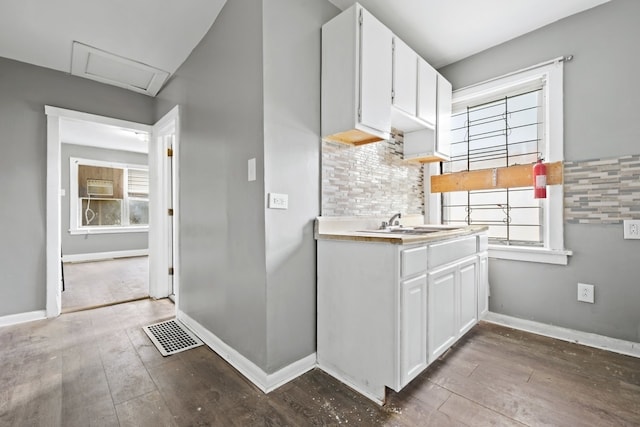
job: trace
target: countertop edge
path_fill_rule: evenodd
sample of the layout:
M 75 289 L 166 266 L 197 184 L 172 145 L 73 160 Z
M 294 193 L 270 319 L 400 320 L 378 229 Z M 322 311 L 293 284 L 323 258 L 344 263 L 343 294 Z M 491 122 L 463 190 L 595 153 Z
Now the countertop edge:
M 348 241 L 395 244 L 399 245 L 410 244 L 429 243 L 477 234 L 484 232 L 489 229 L 487 226 L 468 226 L 460 229 L 439 231 L 424 235 L 375 235 L 371 233 L 356 231 L 351 231 L 324 233 L 319 233 L 316 229 L 315 234 L 315 240 L 331 240 Z

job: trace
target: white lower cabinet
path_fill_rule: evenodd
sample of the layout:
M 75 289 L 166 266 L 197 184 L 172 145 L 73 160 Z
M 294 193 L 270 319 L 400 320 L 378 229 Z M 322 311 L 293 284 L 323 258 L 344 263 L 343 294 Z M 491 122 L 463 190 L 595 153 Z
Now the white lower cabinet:
M 489 295 L 488 264 L 488 256 L 487 252 L 479 254 L 478 290 L 478 319 L 481 319 L 488 313 L 489 309 L 488 299 Z
M 479 262 L 476 235 L 436 242 L 408 245 L 318 239 L 317 348 L 317 363 L 320 368 L 378 403 L 384 403 L 387 387 L 398 392 L 477 323 L 480 304 L 478 300 Z
M 477 296 L 478 264 L 477 257 L 474 256 L 463 261 L 429 273 L 428 294 L 428 305 L 429 319 L 428 323 L 429 345 L 429 364 L 441 355 L 459 338 L 477 323 Z
M 461 336 L 473 327 L 477 322 L 477 294 L 478 266 L 477 257 L 474 258 L 459 265 L 459 273 L 458 280 L 460 294 L 458 300 L 459 304 L 458 329 L 458 337 Z
M 428 363 L 427 344 L 427 275 L 421 276 L 402 282 L 401 287 L 401 368 L 401 387 L 403 387 L 425 369 Z
M 456 277 L 457 267 L 456 266 L 429 273 L 428 296 L 429 323 L 428 331 L 429 361 L 430 363 L 436 359 L 454 343 L 457 335 L 456 326 Z

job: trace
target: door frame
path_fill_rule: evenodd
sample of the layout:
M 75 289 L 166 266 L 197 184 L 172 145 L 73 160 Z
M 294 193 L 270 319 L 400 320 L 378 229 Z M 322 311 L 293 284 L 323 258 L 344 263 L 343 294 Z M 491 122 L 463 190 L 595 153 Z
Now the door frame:
M 154 257 L 150 257 L 150 296 L 154 298 L 161 298 L 169 296 L 171 292 L 170 278 L 172 278 L 175 297 L 175 304 L 178 308 L 179 291 L 179 228 L 179 193 L 178 188 L 179 162 L 180 118 L 179 106 L 177 105 L 153 125 L 150 140 L 149 164 L 150 176 L 150 215 L 149 248 Z M 172 166 L 170 171 L 167 165 L 167 146 L 164 138 L 169 135 L 174 135 L 172 147 Z M 174 231 L 170 241 L 166 231 L 170 228 Z M 170 244 L 173 263 L 169 263 L 169 248 Z M 169 267 L 173 267 L 174 273 L 172 277 L 168 274 Z M 168 208 L 174 209 L 171 217 L 167 212 Z M 172 194 L 172 200 L 169 200 L 168 194 Z M 150 150 L 152 140 L 154 149 Z
M 163 177 L 164 170 L 154 171 L 158 164 L 152 165 L 151 159 L 163 150 L 156 143 L 157 139 L 153 137 L 154 126 L 45 105 L 45 112 L 47 119 L 47 173 L 46 196 L 46 264 L 45 273 L 46 295 L 46 314 L 48 318 L 57 317 L 61 312 L 61 282 L 62 278 L 61 259 L 61 167 L 61 146 L 60 129 L 62 120 L 67 119 L 85 121 L 120 127 L 137 131 L 146 132 L 150 135 L 149 148 L 149 164 L 150 176 Z M 150 278 L 152 277 L 151 260 L 158 259 L 162 249 L 151 244 L 151 235 L 166 229 L 149 224 L 149 242 Z M 169 295 L 163 295 L 162 286 L 150 280 L 149 287 L 150 297 L 161 298 Z M 179 111 L 177 106 L 157 123 L 160 123 L 170 115 L 175 123 L 176 143 L 179 139 L 179 130 L 178 121 Z M 153 192 L 163 191 L 160 186 L 150 183 L 150 219 L 158 214 L 151 205 L 151 200 L 159 196 Z M 174 175 L 172 184 L 174 191 L 174 204 L 177 197 L 177 158 L 174 158 Z M 174 248 L 178 234 L 176 217 L 174 215 Z M 163 263 L 154 263 L 158 269 Z M 169 269 L 165 262 L 164 273 Z M 158 182 L 166 182 L 165 178 Z

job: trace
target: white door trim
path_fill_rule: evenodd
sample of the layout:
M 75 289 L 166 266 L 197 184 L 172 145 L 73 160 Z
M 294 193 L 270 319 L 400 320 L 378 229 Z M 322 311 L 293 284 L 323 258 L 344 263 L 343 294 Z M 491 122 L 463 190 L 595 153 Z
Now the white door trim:
M 45 111 L 47 115 L 47 165 L 46 204 L 47 208 L 46 221 L 46 317 L 57 317 L 61 311 L 61 242 L 61 197 L 60 193 L 61 185 L 61 146 L 59 130 L 60 126 L 60 116 L 50 114 L 49 107 L 45 105 Z
M 150 143 L 149 159 L 150 181 L 150 216 L 149 239 L 150 261 L 150 296 L 154 298 L 168 297 L 171 292 L 168 272 L 169 266 L 169 241 L 166 231 L 171 225 L 173 229 L 173 237 L 171 243 L 174 270 L 173 281 L 176 308 L 179 308 L 179 276 L 180 272 L 179 251 L 179 184 L 178 180 L 179 174 L 180 113 L 178 104 L 174 108 L 153 125 Z M 167 155 L 165 137 L 169 135 L 173 135 L 172 180 L 168 181 Z M 168 199 L 169 189 L 170 184 L 173 197 L 171 207 Z M 173 216 L 169 216 L 167 210 L 170 206 L 173 210 Z
M 60 124 L 62 119 L 69 119 L 86 121 L 143 131 L 151 133 L 152 126 L 138 123 L 54 107 L 46 105 L 44 110 L 47 117 L 47 170 L 46 201 L 46 267 L 45 271 L 46 293 L 46 316 L 50 318 L 60 315 L 61 311 L 61 209 L 61 151 Z

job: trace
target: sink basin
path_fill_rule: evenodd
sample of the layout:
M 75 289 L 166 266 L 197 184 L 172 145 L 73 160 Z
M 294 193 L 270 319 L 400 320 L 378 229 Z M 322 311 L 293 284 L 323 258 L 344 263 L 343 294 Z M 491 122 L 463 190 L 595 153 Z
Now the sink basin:
M 454 230 L 461 228 L 459 227 L 428 225 L 423 226 L 407 227 L 392 227 L 384 229 L 368 230 L 361 230 L 357 232 L 388 234 L 420 235 L 443 231 Z

